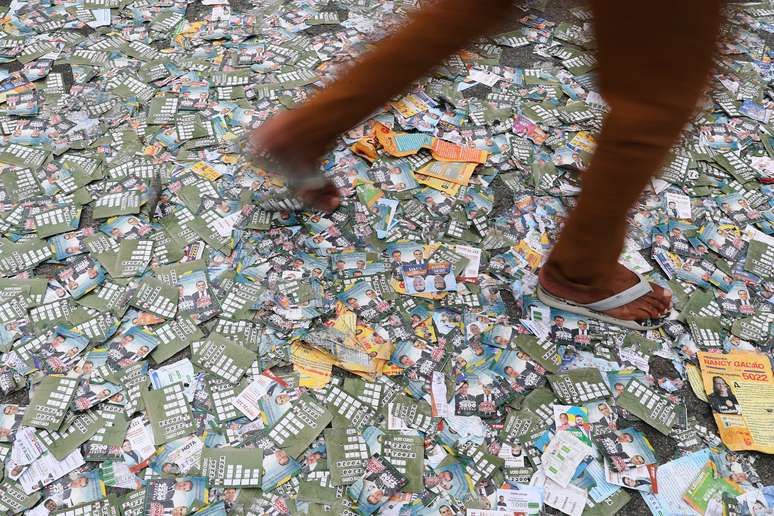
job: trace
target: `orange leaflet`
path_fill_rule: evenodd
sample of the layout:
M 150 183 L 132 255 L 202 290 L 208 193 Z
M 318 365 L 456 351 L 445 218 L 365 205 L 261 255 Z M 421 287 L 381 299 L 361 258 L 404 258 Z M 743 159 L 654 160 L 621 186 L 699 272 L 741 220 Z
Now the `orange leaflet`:
M 466 162 L 484 164 L 489 154 L 490 153 L 475 148 L 465 147 L 436 138 L 433 142 L 431 150 L 433 158 L 440 161 Z
M 770 412 L 771 400 L 774 395 L 774 381 L 769 357 L 763 353 L 743 351 L 734 351 L 727 354 L 700 352 L 697 355 L 701 369 L 702 380 L 709 404 L 714 414 L 720 437 L 728 448 L 735 451 L 742 450 L 755 450 L 767 453 L 774 453 L 774 415 Z
M 350 147 L 353 153 L 366 159 L 370 162 L 374 162 L 378 158 L 377 145 L 377 140 L 372 136 L 368 136 L 361 138 Z
M 380 123 L 376 123 L 374 126 L 374 133 L 379 143 L 388 154 L 395 156 L 399 155 L 393 139 L 393 131 L 388 127 Z

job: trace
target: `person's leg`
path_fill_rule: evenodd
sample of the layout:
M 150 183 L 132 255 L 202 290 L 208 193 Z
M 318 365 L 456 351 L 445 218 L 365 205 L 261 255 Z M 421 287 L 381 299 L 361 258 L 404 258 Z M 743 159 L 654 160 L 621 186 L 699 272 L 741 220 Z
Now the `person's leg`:
M 709 74 L 720 24 L 721 0 L 650 0 L 643 2 L 593 0 L 594 24 L 597 42 L 600 92 L 612 109 L 605 120 L 589 169 L 583 173 L 581 194 L 577 206 L 571 213 L 540 275 L 540 283 L 549 293 L 580 303 L 591 303 L 623 291 L 637 282 L 635 275 L 616 263 L 622 249 L 626 230 L 626 216 L 651 178 L 661 167 L 669 150 L 694 111 Z M 621 319 L 640 320 L 660 316 L 670 305 L 670 293 L 653 285 L 654 291 L 650 295 L 607 313 Z
M 257 147 L 265 149 L 288 167 L 302 171 L 315 169 L 317 162 L 338 135 L 350 129 L 391 98 L 405 89 L 455 51 L 459 50 L 476 38 L 496 28 L 515 10 L 513 0 L 442 0 L 415 13 L 402 29 L 381 41 L 357 63 L 337 78 L 334 82 L 297 109 L 279 114 L 254 131 L 251 137 Z M 332 209 L 338 204 L 337 193 L 333 185 L 307 193 L 303 196 L 309 204 L 325 209 Z

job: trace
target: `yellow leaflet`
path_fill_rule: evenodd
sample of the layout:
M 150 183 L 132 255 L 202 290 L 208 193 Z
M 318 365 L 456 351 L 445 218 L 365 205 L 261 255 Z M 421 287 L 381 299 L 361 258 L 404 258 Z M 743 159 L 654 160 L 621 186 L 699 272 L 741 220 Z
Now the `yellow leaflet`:
M 357 315 L 353 312 L 347 309 L 342 301 L 337 301 L 336 306 L 336 317 L 333 321 L 333 327 L 346 334 L 354 336 L 357 325 Z
M 375 353 L 379 346 L 374 340 L 373 337 L 375 333 L 372 328 L 363 324 L 358 324 L 356 332 L 356 339 L 361 349 L 367 353 Z
M 178 45 L 183 45 L 185 39 L 191 39 L 199 30 L 204 23 L 205 22 L 200 21 L 198 22 L 192 22 L 182 28 L 179 33 L 175 36 L 175 40 Z
M 382 374 L 389 376 L 395 376 L 402 375 L 404 371 L 401 367 L 393 364 L 385 364 L 382 370 Z
M 771 400 L 774 396 L 774 375 L 768 355 L 762 353 L 743 351 L 734 351 L 726 354 L 698 352 L 697 356 L 702 374 L 702 383 L 718 427 L 718 432 L 725 445 L 733 451 L 746 450 L 755 450 L 770 454 L 774 452 L 774 415 L 771 411 Z
M 295 372 L 299 372 L 299 386 L 310 388 L 323 388 L 330 380 L 332 372 L 332 366 L 335 362 L 328 354 L 313 348 L 307 346 L 298 341 L 291 344 L 291 358 Z
M 423 249 L 424 257 L 429 257 L 441 247 L 441 243 L 430 243 L 425 245 L 424 245 Z
M 533 271 L 538 269 L 542 261 L 542 254 L 538 252 L 531 248 L 525 240 L 522 240 L 518 245 L 514 246 L 514 250 L 527 260 L 528 264 L 533 270 Z
M 687 364 L 686 371 L 689 382 L 695 396 L 706 403 L 708 403 L 708 399 L 704 390 L 702 375 L 697 365 L 692 364 Z
M 417 182 L 438 190 L 450 196 L 456 196 L 458 193 L 461 185 L 457 184 L 437 178 L 428 176 L 415 172 L 414 175 Z
M 199 161 L 192 166 L 191 170 L 201 177 L 211 181 L 215 181 L 223 175 L 213 167 L 203 161 Z
M 229 164 L 234 164 L 238 162 L 239 158 L 239 156 L 235 154 L 226 154 L 221 157 L 221 158 L 224 163 Z
M 390 358 L 394 350 L 394 346 L 393 346 L 392 342 L 385 342 L 381 347 L 375 359 L 376 362 L 380 361 L 385 362 Z M 381 367 L 377 369 L 381 371 Z
M 350 370 L 350 372 L 363 379 L 364 380 L 371 382 L 375 381 L 377 376 L 378 370 L 374 372 L 370 372 Z
M 153 144 L 149 146 L 148 146 L 143 149 L 143 154 L 149 156 L 155 156 L 162 151 L 161 146 L 158 144 Z
M 362 350 L 374 359 L 389 359 L 392 353 L 392 344 L 385 340 L 370 327 L 360 323 L 357 328 L 358 334 L 356 338 Z
M 580 131 L 575 135 L 569 143 L 570 145 L 583 151 L 589 153 L 593 153 L 596 146 L 595 140 L 592 134 L 586 131 Z
M 465 163 L 449 162 L 433 161 L 421 168 L 417 173 L 447 181 L 460 185 L 467 185 L 477 165 L 476 163 Z
M 396 292 L 400 294 L 406 294 L 406 290 L 402 280 L 398 280 L 393 277 L 390 277 L 389 282 L 390 287 Z
M 437 301 L 443 299 L 449 295 L 449 292 L 438 292 L 431 295 L 435 296 L 432 298 Z
M 423 101 L 413 94 L 410 94 L 396 102 L 390 102 L 391 106 L 395 108 L 403 117 L 408 118 L 415 116 L 417 114 L 428 110 L 429 106 Z

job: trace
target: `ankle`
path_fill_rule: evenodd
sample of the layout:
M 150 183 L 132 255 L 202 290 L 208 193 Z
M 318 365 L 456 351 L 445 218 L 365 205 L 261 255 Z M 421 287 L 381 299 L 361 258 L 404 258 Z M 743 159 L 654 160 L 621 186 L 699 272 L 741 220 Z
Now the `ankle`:
M 584 292 L 591 290 L 596 290 L 604 286 L 609 279 L 594 276 L 585 271 L 578 273 L 578 267 L 567 267 L 549 257 L 549 258 L 540 270 L 539 277 L 540 281 L 546 281 L 552 283 L 559 283 L 565 286 Z

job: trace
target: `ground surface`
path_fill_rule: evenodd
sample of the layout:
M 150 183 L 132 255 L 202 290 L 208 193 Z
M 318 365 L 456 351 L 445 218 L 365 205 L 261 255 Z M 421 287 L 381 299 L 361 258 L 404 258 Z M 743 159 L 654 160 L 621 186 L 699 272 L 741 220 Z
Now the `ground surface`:
M 696 398 L 687 383 L 681 394 L 685 400 L 689 416 L 693 416 L 700 423 L 716 432 L 716 427 L 709 405 Z M 659 461 L 663 463 L 671 459 L 676 452 L 675 442 L 647 425 L 639 422 L 635 426 L 646 434 L 654 448 Z M 581 0 L 549 0 L 543 13 L 543 17 L 557 23 L 564 21 L 576 21 L 569 12 L 571 8 L 587 4 Z M 533 54 L 532 46 L 518 48 L 504 48 L 501 64 L 512 67 L 528 65 L 539 60 L 538 56 Z M 774 457 L 762 454 L 754 454 L 756 458 L 755 467 L 764 485 L 774 484 Z M 650 364 L 652 373 L 657 377 L 664 376 L 675 378 L 679 376 L 669 361 L 656 356 Z M 623 515 L 641 515 L 650 513 L 649 509 L 640 496 L 632 493 L 632 499 L 623 510 L 617 513 Z M 512 193 L 498 181 L 494 183 L 497 207 L 509 202 Z M 769 36 L 769 47 L 774 41 L 774 37 Z M 477 93 L 472 88 L 472 94 Z M 483 90 L 483 96 L 487 93 Z
M 716 432 L 716 426 L 709 405 L 695 397 L 687 383 L 681 394 L 686 403 L 689 416 L 693 416 L 702 424 Z M 639 429 L 644 432 L 655 449 L 656 454 L 661 463 L 668 461 L 676 452 L 675 442 L 647 425 L 641 423 L 634 425 Z M 549 0 L 543 15 L 546 19 L 556 22 L 567 21 L 573 19 L 569 9 L 586 3 L 578 0 Z M 506 48 L 503 55 L 502 64 L 508 66 L 523 66 L 536 60 L 536 56 L 532 52 L 531 46 L 517 49 Z M 774 484 L 774 456 L 756 453 L 755 467 L 764 485 Z M 657 357 L 650 364 L 652 374 L 657 377 L 664 375 L 674 378 L 679 377 L 672 365 L 667 360 Z M 619 514 L 626 515 L 640 515 L 650 513 L 649 509 L 640 496 L 634 495 L 629 503 Z M 501 185 L 495 185 L 499 200 L 506 201 L 510 196 L 510 192 Z M 774 42 L 774 38 L 769 35 L 768 47 Z M 654 34 L 658 32 L 656 27 Z
M 646 434 L 654 448 L 660 463 L 666 462 L 672 458 L 676 451 L 675 442 L 646 425 L 641 423 L 634 425 Z M 682 394 L 686 402 L 689 414 L 712 430 L 716 429 L 709 405 L 696 398 L 687 385 Z M 557 22 L 574 20 L 568 9 L 585 3 L 578 0 L 549 0 L 542 16 L 549 20 Z M 532 45 L 518 49 L 506 48 L 503 55 L 502 64 L 508 66 L 526 66 L 538 60 L 537 56 L 532 53 Z M 764 485 L 774 485 L 774 457 L 755 453 L 756 458 L 755 467 Z M 674 378 L 678 376 L 671 364 L 665 360 L 657 357 L 651 361 L 651 372 L 655 377 L 666 376 Z M 640 496 L 630 492 L 632 499 L 622 512 L 617 514 L 632 515 L 648 514 L 649 510 Z M 497 208 L 503 206 L 510 201 L 511 192 L 498 180 L 495 184 Z M 0 403 L 15 403 L 24 405 L 28 404 L 27 391 L 20 391 L 0 399 Z M 202 11 L 209 11 L 212 7 L 204 6 L 197 2 L 189 6 L 187 16 L 190 20 L 199 18 Z M 64 73 L 67 81 L 71 83 L 71 73 L 69 65 L 55 66 L 53 72 Z M 249 2 L 245 2 L 243 7 L 241 0 L 232 0 L 232 7 L 236 10 L 249 9 Z M 43 275 L 50 275 L 55 271 L 44 264 L 36 273 Z M 82 220 L 83 226 L 89 223 L 90 209 L 86 209 Z M 0 5 L 7 5 L 10 0 L 0 0 Z M 18 63 L 11 63 L 9 67 L 13 70 Z M 185 356 L 187 350 L 172 360 Z M 773 42 L 774 38 L 770 36 L 769 48 Z M 475 89 L 470 89 L 469 93 L 476 95 Z M 321 31 L 331 30 L 322 25 Z M 653 34 L 657 34 L 656 27 Z M 556 512 L 549 509 L 550 513 Z

